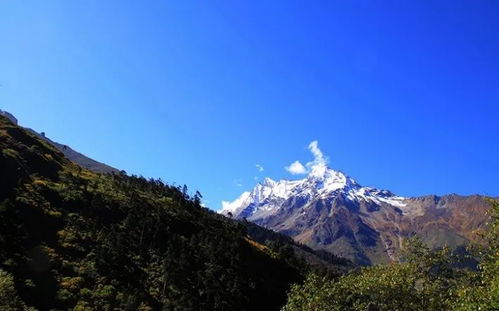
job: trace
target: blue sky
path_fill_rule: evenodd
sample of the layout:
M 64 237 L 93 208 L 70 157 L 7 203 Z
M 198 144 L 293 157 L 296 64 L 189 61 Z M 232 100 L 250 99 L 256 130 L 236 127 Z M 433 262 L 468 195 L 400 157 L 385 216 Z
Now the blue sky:
M 330 167 L 342 170 L 362 184 L 388 189 L 405 196 L 454 193 L 499 195 L 499 1 L 116 1 L 22 1 L 6 0 L 0 2 L 0 108 L 14 113 L 23 125 L 31 127 L 94 158 L 129 172 L 189 186 L 192 191 L 199 190 L 210 208 L 219 209 L 221 200 L 231 200 L 256 184 L 255 177 L 294 178 L 283 168 L 297 160 L 305 163 L 313 159 L 306 146 L 316 139 L 323 153 L 330 157 Z

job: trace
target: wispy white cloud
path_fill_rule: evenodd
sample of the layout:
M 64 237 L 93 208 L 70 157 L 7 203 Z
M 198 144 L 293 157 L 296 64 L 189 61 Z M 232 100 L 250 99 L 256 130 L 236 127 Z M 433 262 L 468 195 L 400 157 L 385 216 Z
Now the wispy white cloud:
M 306 174 L 307 173 L 307 169 L 297 160 L 286 167 L 285 168 L 288 172 L 294 175 Z
M 264 167 L 260 164 L 257 164 L 255 165 L 259 172 L 263 172 L 264 171 Z
M 318 141 L 314 140 L 308 145 L 308 149 L 312 154 L 315 158 L 313 160 L 308 162 L 304 165 L 299 161 L 295 161 L 285 168 L 288 172 L 294 175 L 306 174 L 314 171 L 315 170 L 323 169 L 327 167 L 329 161 L 328 157 L 323 154 L 318 145 Z
M 236 179 L 233 181 L 235 186 L 240 187 L 244 186 L 243 185 L 241 180 L 240 179 Z
M 314 156 L 314 160 L 306 163 L 306 165 L 309 170 L 312 171 L 317 168 L 322 168 L 327 167 L 329 161 L 328 157 L 324 156 L 324 155 L 318 146 L 318 141 L 316 140 L 314 141 L 313 141 L 309 144 L 308 148 L 313 155 Z
M 319 163 L 327 164 L 327 159 L 323 154 L 321 150 L 319 149 L 317 140 L 314 140 L 316 141 L 312 141 L 309 145 L 308 148 L 314 156 L 314 162 Z

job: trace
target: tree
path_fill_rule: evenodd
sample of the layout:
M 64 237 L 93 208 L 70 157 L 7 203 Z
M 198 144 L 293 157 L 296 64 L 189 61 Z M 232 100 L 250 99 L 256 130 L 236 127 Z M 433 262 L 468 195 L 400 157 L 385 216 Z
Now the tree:
M 12 276 L 8 273 L 0 269 L 0 310 L 9 311 L 17 311 L 22 310 L 31 311 L 35 311 L 33 308 L 29 308 L 22 302 L 17 293 L 14 287 L 14 280 Z
M 456 304 L 456 310 L 499 310 L 499 201 L 490 199 L 491 207 L 489 211 L 491 218 L 491 222 L 485 238 L 486 242 L 485 246 L 479 247 L 477 254 L 480 260 L 479 271 L 470 275 L 468 283 L 462 285 L 458 293 L 459 298 Z

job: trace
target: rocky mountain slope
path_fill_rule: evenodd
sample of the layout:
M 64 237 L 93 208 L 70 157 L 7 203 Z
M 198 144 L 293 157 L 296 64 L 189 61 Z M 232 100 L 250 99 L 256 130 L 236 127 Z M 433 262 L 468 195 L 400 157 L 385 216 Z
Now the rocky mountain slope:
M 119 173 L 119 170 L 115 168 L 101 162 L 95 160 L 84 155 L 68 146 L 54 141 L 47 137 L 43 134 L 37 132 L 31 129 L 27 129 L 39 137 L 52 145 L 62 152 L 66 158 L 75 163 L 85 168 L 98 173 Z
M 55 147 L 64 154 L 64 156 L 73 162 L 85 168 L 95 172 L 102 173 L 119 173 L 119 170 L 106 164 L 100 162 L 90 158 L 84 155 L 73 149 L 67 145 L 56 142 L 47 137 L 43 132 L 39 133 L 27 127 L 26 129 Z M 15 124 L 18 125 L 18 120 L 10 113 L 6 111 L 0 110 L 0 114 L 8 119 Z
M 477 239 L 487 220 L 486 211 L 489 206 L 484 197 L 476 195 L 470 196 L 449 195 L 443 196 L 429 196 L 409 198 L 398 196 L 389 191 L 363 186 L 343 173 L 330 169 L 323 161 L 313 165 L 307 177 L 299 180 L 281 180 L 277 181 L 267 178 L 252 190 L 244 193 L 235 201 L 223 204 L 222 214 L 241 219 L 246 219 L 264 227 L 289 235 L 296 241 L 309 246 L 314 249 L 323 249 L 365 265 L 386 262 L 398 259 L 400 250 L 406 238 L 416 235 L 432 247 L 447 245 L 457 247 L 465 245 L 468 241 Z

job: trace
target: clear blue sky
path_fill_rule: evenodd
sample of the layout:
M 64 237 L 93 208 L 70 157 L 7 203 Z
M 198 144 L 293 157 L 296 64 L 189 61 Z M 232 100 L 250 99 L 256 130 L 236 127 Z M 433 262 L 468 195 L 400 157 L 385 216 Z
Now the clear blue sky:
M 192 191 L 200 190 L 210 208 L 219 209 L 221 200 L 231 200 L 256 184 L 255 177 L 292 178 L 283 168 L 297 159 L 304 163 L 312 158 L 306 147 L 313 140 L 318 140 L 321 150 L 329 156 L 331 167 L 342 170 L 362 184 L 388 189 L 405 196 L 454 193 L 499 195 L 499 1 L 131 1 L 26 1 L 0 0 L 0 108 L 14 113 L 23 125 L 31 127 L 92 157 L 128 172 L 188 185 Z M 256 167 L 256 163 L 265 167 L 262 173 Z

